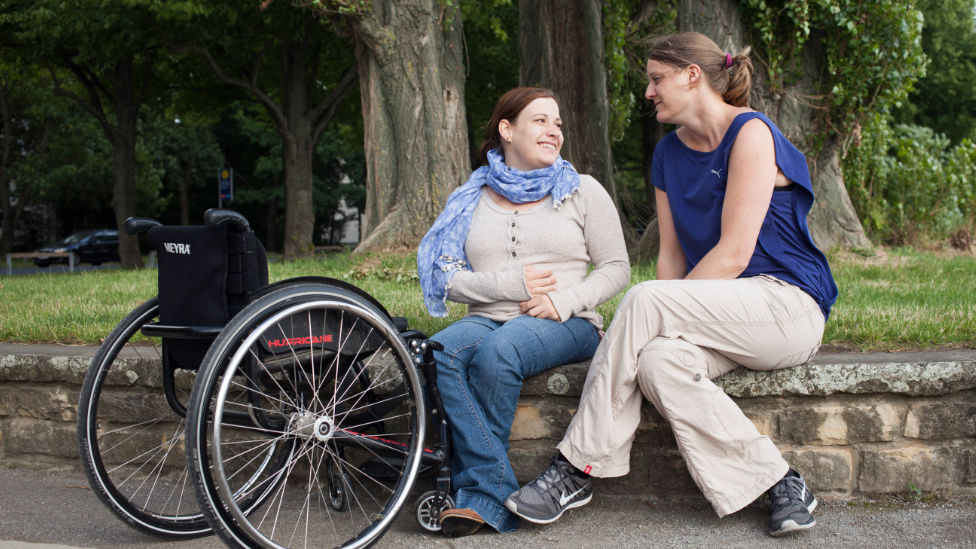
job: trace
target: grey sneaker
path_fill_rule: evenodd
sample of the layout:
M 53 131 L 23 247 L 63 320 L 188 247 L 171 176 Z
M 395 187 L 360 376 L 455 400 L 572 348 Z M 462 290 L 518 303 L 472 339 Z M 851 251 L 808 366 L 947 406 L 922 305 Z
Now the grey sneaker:
M 769 521 L 770 535 L 778 536 L 811 528 L 817 523 L 811 514 L 817 506 L 817 500 L 809 490 L 801 476 L 794 470 L 790 469 L 787 474 L 768 491 L 772 506 L 772 510 Z
M 592 497 L 591 480 L 578 475 L 572 465 L 559 455 L 552 458 L 551 465 L 533 480 L 509 496 L 504 505 L 512 512 L 522 518 L 535 523 L 546 524 L 556 521 L 568 509 L 580 507 L 588 503 Z

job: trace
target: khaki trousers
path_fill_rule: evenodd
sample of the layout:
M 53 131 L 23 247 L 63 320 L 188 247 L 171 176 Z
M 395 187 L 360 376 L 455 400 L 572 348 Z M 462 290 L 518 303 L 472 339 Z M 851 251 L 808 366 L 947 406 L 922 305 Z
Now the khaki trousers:
M 817 303 L 801 289 L 772 277 L 762 276 L 730 280 L 672 280 L 643 282 L 630 289 L 621 302 L 611 326 L 594 355 L 577 412 L 558 448 L 573 465 L 597 477 L 617 477 L 629 473 L 629 455 L 640 418 L 641 392 L 670 424 L 692 477 L 720 517 L 745 507 L 784 476 L 789 467 L 770 439 L 761 434 L 735 403 L 711 380 L 740 366 L 758 370 L 775 370 L 805 363 L 816 353 L 821 341 L 825 320 Z

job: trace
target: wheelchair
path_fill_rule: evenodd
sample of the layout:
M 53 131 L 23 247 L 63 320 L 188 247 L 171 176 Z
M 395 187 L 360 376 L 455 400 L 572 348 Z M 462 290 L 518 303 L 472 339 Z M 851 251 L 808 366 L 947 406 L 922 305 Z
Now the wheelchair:
M 79 404 L 78 433 L 83 466 L 95 493 L 121 519 L 141 531 L 168 538 L 186 538 L 216 532 L 228 545 L 242 547 L 332 546 L 365 547 L 374 544 L 397 518 L 424 474 L 432 477 L 432 487 L 415 500 L 415 518 L 424 530 L 437 531 L 439 514 L 450 507 L 449 436 L 436 385 L 433 351 L 439 346 L 389 312 L 369 294 L 343 281 L 321 277 L 298 277 L 268 285 L 265 252 L 242 216 L 228 210 L 208 210 L 203 227 L 166 227 L 145 218 L 131 218 L 125 225 L 130 234 L 145 232 L 159 255 L 159 295 L 136 308 L 104 340 L 85 379 Z

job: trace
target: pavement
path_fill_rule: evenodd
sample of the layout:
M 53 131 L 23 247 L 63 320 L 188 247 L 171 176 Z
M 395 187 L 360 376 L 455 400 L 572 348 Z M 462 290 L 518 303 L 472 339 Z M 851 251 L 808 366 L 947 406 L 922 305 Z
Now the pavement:
M 815 513 L 817 527 L 791 537 L 773 538 L 766 533 L 767 508 L 760 502 L 719 520 L 703 498 L 687 496 L 675 500 L 636 496 L 622 497 L 601 491 L 596 483 L 593 501 L 587 506 L 567 512 L 558 522 L 544 526 L 525 523 L 515 533 L 501 534 L 485 531 L 469 537 L 450 539 L 425 533 L 413 520 L 413 512 L 404 511 L 376 547 L 383 548 L 411 547 L 499 549 L 555 548 L 710 547 L 760 549 L 765 548 L 840 547 L 881 548 L 938 547 L 942 549 L 976 547 L 976 498 L 947 498 L 919 500 L 860 500 L 852 502 L 822 501 Z M 104 548 L 199 549 L 224 547 L 214 535 L 186 541 L 161 541 L 129 528 L 106 509 L 92 493 L 83 474 L 77 471 L 44 472 L 0 467 L 0 549 L 61 549 Z

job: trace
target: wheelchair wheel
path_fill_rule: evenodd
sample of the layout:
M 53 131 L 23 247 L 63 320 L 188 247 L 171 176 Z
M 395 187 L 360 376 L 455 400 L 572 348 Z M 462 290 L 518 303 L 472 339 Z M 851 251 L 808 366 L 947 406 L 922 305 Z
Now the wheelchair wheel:
M 424 435 L 425 406 L 413 357 L 386 314 L 354 292 L 325 284 L 294 284 L 266 294 L 247 306 L 226 326 L 208 352 L 192 392 L 189 410 L 187 455 L 198 498 L 215 530 L 228 545 L 240 547 L 367 547 L 380 538 L 402 508 L 417 477 Z M 254 458 L 270 444 L 290 448 L 289 459 L 279 467 L 255 471 Z M 241 483 L 271 492 L 264 504 L 252 511 L 239 506 L 232 495 L 241 491 Z
M 154 298 L 134 309 L 104 340 L 92 362 L 82 386 L 78 414 L 78 438 L 83 467 L 94 492 L 109 509 L 134 528 L 157 536 L 177 538 L 198 536 L 209 533 L 210 529 L 196 502 L 187 472 L 183 450 L 186 421 L 169 407 L 164 397 L 161 378 L 161 341 L 157 338 L 145 338 L 137 342 L 133 341 L 144 325 L 157 319 L 159 309 L 158 300 Z M 188 377 L 176 380 L 176 394 L 186 403 L 193 372 L 184 372 Z

